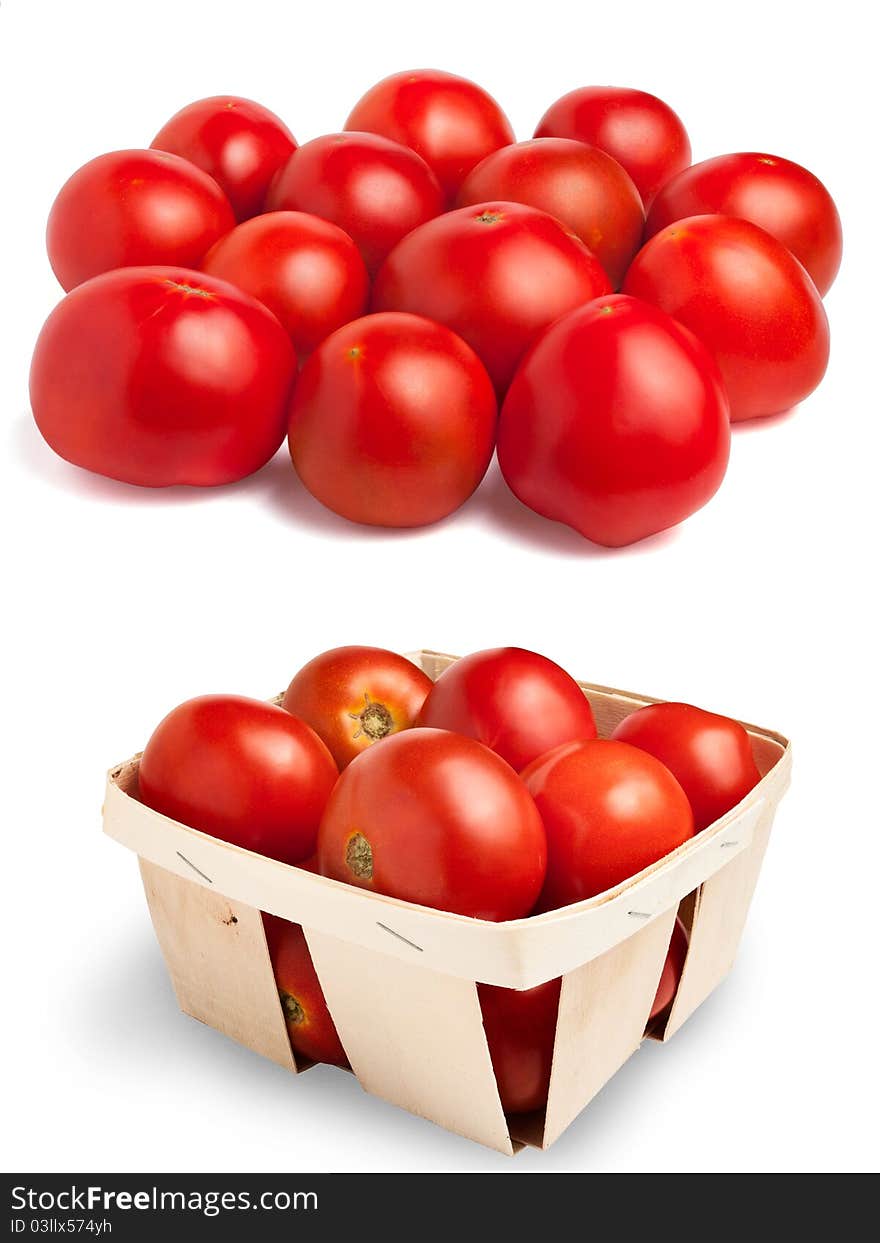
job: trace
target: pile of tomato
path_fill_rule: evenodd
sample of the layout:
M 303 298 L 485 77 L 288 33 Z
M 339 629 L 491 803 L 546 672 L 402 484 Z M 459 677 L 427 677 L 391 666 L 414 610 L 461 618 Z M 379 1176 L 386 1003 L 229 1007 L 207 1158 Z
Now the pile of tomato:
M 517 142 L 501 107 L 479 86 L 446 72 L 397 73 L 377 84 L 355 105 L 343 130 L 299 145 L 279 117 L 249 100 L 219 96 L 186 106 L 162 127 L 149 148 L 100 155 L 72 174 L 51 208 L 47 238 L 51 265 L 68 294 L 50 316 L 37 343 L 31 374 L 32 407 L 39 429 L 57 454 L 78 466 L 140 486 L 217 485 L 241 479 L 267 463 L 287 435 L 294 468 L 307 489 L 325 506 L 355 522 L 402 528 L 435 522 L 455 510 L 476 490 L 496 449 L 502 475 L 523 504 L 605 546 L 625 545 L 682 521 L 709 500 L 725 477 L 732 422 L 782 412 L 803 400 L 820 382 L 829 356 L 828 325 L 821 300 L 841 262 L 841 224 L 829 192 L 811 172 L 781 157 L 757 153 L 728 154 L 693 165 L 687 132 L 668 104 L 639 90 L 590 87 L 569 92 L 549 108 L 529 141 Z
M 155 729 L 140 760 L 137 796 L 149 807 L 217 838 L 347 884 L 448 912 L 491 921 L 513 920 L 567 906 L 612 889 L 680 847 L 738 803 L 760 779 L 746 731 L 738 722 L 683 703 L 658 703 L 636 710 L 622 720 L 609 738 L 599 738 L 588 697 L 568 673 L 543 655 L 513 647 L 479 651 L 452 663 L 435 682 L 404 656 L 377 648 L 356 646 L 328 650 L 307 663 L 292 679 L 279 705 L 237 696 L 205 695 L 177 706 Z M 547 1096 L 560 986 L 558 979 L 523 992 L 479 984 L 484 1023 L 503 1105 L 508 1113 L 539 1109 Z M 346 1057 L 328 1013 L 301 928 L 267 915 L 267 937 L 293 1046 L 304 1057 L 343 1065 Z M 688 934 L 677 922 L 650 1019 L 669 1008 L 684 964 Z

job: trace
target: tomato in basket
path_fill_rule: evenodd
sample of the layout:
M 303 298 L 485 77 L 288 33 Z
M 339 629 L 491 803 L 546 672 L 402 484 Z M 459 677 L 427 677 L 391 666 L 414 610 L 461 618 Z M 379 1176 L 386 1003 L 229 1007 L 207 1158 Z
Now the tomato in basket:
M 679 917 L 676 917 L 669 946 L 655 997 L 649 1016 L 649 1022 L 655 1019 L 670 1006 L 675 996 L 683 971 L 689 945 L 689 938 L 685 926 Z
M 292 865 L 308 858 L 314 850 L 319 821 L 338 773 L 330 751 L 308 725 L 271 703 L 232 695 L 206 695 L 184 702 L 167 715 L 151 735 L 140 762 L 138 779 L 139 799 L 148 806 L 201 832 Z
M 542 911 L 554 909 L 598 895 L 631 878 L 692 838 L 695 824 L 688 799 L 675 777 L 659 760 L 629 744 L 609 739 L 563 744 L 533 762 L 522 772 L 522 779 L 533 796 L 546 831 L 548 854 L 546 881 L 537 908 Z
M 327 1006 L 301 926 L 265 913 L 263 919 L 268 947 L 291 1044 L 295 1053 L 314 1061 L 348 1067 L 348 1060 Z
M 312 727 L 330 750 L 340 771 L 354 758 L 377 742 L 414 725 L 420 709 L 433 684 L 429 676 L 411 661 L 395 652 L 369 646 L 347 646 L 329 650 L 313 658 L 292 679 L 283 698 L 282 706 Z
M 505 1113 L 521 1113 L 542 1109 L 547 1102 L 554 1047 L 561 979 L 557 978 L 523 991 L 484 984 L 477 985 L 484 1028 L 502 1107 Z
M 542 655 L 521 648 L 505 647 L 475 652 L 450 664 L 436 680 L 421 709 L 418 725 L 449 730 L 479 740 L 506 760 L 517 771 L 560 743 L 596 737 L 596 729 L 590 704 L 577 682 L 559 666 Z
M 619 723 L 612 735 L 614 739 L 633 745 L 655 756 L 674 774 L 689 800 L 693 811 L 696 831 L 702 830 L 741 801 L 760 779 L 747 732 L 738 721 L 683 703 L 665 702 L 648 705 L 632 713 Z
M 415 728 L 396 733 L 354 759 L 342 772 L 326 806 L 318 837 L 318 864 L 323 875 L 369 890 L 441 910 L 493 921 L 516 919 L 529 914 L 540 892 L 546 869 L 546 837 L 538 811 L 525 785 L 505 761 L 476 740 L 437 729 Z

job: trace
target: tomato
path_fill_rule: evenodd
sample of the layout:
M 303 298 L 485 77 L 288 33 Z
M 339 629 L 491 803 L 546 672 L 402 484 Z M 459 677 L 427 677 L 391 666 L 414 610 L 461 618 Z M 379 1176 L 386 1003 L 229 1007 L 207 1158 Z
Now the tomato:
M 779 241 L 751 222 L 720 215 L 700 215 L 677 222 L 658 232 L 636 256 L 625 279 L 624 292 L 656 304 L 692 330 L 705 344 L 718 362 L 730 401 L 731 418 L 736 421 L 785 411 L 804 399 L 817 387 L 826 369 L 829 352 L 828 324 L 819 294 L 803 267 Z
M 741 801 L 760 780 L 760 774 L 755 763 L 748 733 L 739 722 L 687 704 L 668 702 L 648 705 L 631 714 L 618 724 L 613 734 L 614 738 L 638 747 L 656 757 L 674 774 L 690 801 L 697 831 L 708 826 Z
M 647 224 L 646 238 L 682 218 L 711 213 L 718 213 L 745 219 L 763 228 L 785 245 L 808 271 L 821 296 L 827 292 L 837 274 L 842 254 L 841 222 L 833 200 L 822 182 L 804 167 L 779 157 L 758 153 L 739 153 L 709 159 L 684 170 L 667 183 L 654 201 Z
M 458 508 L 474 491 L 487 470 L 494 448 L 497 408 L 492 385 L 480 361 L 467 344 L 443 325 L 412 315 L 384 314 L 365 317 L 341 328 L 319 346 L 302 371 L 290 408 L 289 441 L 293 465 L 306 488 L 327 507 L 352 521 L 390 527 L 420 526 L 439 520 Z
M 214 178 L 228 197 L 239 221 L 260 213 L 271 179 L 296 148 L 296 141 L 286 125 L 272 112 L 254 101 L 234 96 L 216 96 L 194 102 L 181 109 L 162 127 L 151 143 L 151 148 L 173 153 L 190 161 Z
M 67 180 L 52 205 L 47 226 L 47 250 L 54 273 L 66 291 L 105 271 L 128 266 L 163 264 L 194 268 L 217 239 L 234 226 L 235 220 L 230 204 L 215 181 L 192 164 L 172 154 L 148 150 L 123 150 L 99 156 L 83 166 Z
M 322 818 L 317 844 L 321 874 L 363 888 L 437 909 L 492 921 L 521 918 L 530 912 L 541 889 L 546 867 L 546 839 L 538 812 L 522 781 L 506 762 L 475 740 L 441 730 L 417 728 L 396 733 L 352 761 L 339 777 Z
M 574 90 L 556 101 L 544 115 L 535 132 L 535 137 L 563 137 L 593 144 L 612 156 L 626 169 L 636 186 L 647 209 L 660 188 L 672 177 L 691 163 L 691 148 L 687 133 L 677 114 L 664 102 L 651 94 L 635 89 L 596 86 Z
M 645 217 L 641 199 L 633 181 L 618 162 L 597 147 L 566 139 L 541 138 L 504 147 L 487 157 L 469 175 L 462 186 L 457 199 L 458 206 L 472 205 L 495 199 L 523 203 L 551 214 L 570 228 L 600 261 L 615 289 L 620 286 L 631 259 L 641 244 Z
M 556 745 L 573 740 L 596 738 L 596 729 L 590 704 L 577 682 L 559 666 L 540 654 L 519 648 L 505 647 L 476 652 L 454 662 L 440 675 L 424 702 L 419 719 L 419 725 L 450 730 L 478 740 L 501 756 L 517 771 Z
M 300 359 L 304 357 L 335 329 L 365 313 L 369 295 L 369 280 L 364 262 L 352 239 L 336 225 L 304 212 L 271 212 L 242 223 L 215 244 L 202 262 L 202 270 L 228 281 L 260 300 L 275 314 L 291 338 Z
M 545 517 L 566 523 L 590 540 L 609 547 L 628 544 L 680 522 L 705 504 L 717 491 L 726 471 L 730 447 L 729 408 L 717 367 L 710 354 L 692 333 L 655 307 L 622 295 L 612 295 L 567 314 L 549 329 L 525 357 L 508 391 L 499 421 L 498 461 L 506 482 L 522 502 Z
M 524 1113 L 544 1108 L 548 1095 L 554 1048 L 561 980 L 557 978 L 527 990 L 520 991 L 484 984 L 477 985 L 484 1028 L 501 1101 L 505 1113 Z
M 411 149 L 371 133 L 346 133 L 322 136 L 300 146 L 274 180 L 267 199 L 268 210 L 289 209 L 311 213 L 337 224 L 354 239 L 372 275 L 397 242 L 413 229 L 441 213 L 444 205 L 442 192 L 429 166 Z
M 287 402 L 296 367 L 294 350 L 277 320 L 264 306 L 227 283 L 188 269 L 146 267 L 122 269 L 102 275 L 76 288 L 53 310 L 38 338 L 31 367 L 30 388 L 33 413 L 41 433 L 54 451 L 71 463 L 117 480 L 152 487 L 186 484 L 207 486 L 239 480 L 268 462 L 285 436 Z
M 268 948 L 293 1053 L 313 1061 L 348 1067 L 348 1061 L 324 997 L 301 926 L 264 912 L 263 919 Z
M 369 90 L 355 106 L 345 125 L 346 130 L 370 131 L 410 147 L 420 155 L 433 170 L 450 204 L 469 171 L 492 151 L 515 141 L 511 125 L 498 104 L 488 93 L 471 81 L 443 71 L 420 70 L 400 72 L 385 78 Z
M 352 760 L 376 742 L 414 725 L 420 709 L 433 684 L 427 674 L 405 657 L 383 649 L 364 646 L 345 646 L 326 651 L 308 662 L 292 679 L 281 703 L 284 708 L 310 725 L 327 745 L 340 771 Z
M 531 341 L 559 315 L 610 290 L 608 278 L 594 255 L 557 220 L 534 208 L 512 203 L 489 203 L 457 209 L 414 230 L 393 250 L 378 274 L 373 293 L 373 310 L 401 310 L 423 315 L 447 325 L 467 341 L 481 358 L 500 394 L 508 385 L 519 360 Z
M 533 796 L 546 830 L 548 849 L 547 874 L 538 909 L 556 909 L 600 894 L 632 877 L 688 841 L 694 834 L 693 816 L 687 797 L 674 776 L 661 762 L 642 750 L 620 741 L 596 740 L 563 744 L 532 762 L 520 776 Z
M 305 860 L 314 851 L 319 821 L 338 772 L 329 751 L 310 727 L 273 704 L 234 695 L 205 695 L 184 702 L 165 717 L 152 734 L 141 758 L 138 777 L 139 797 L 147 806 L 206 834 L 289 864 Z
M 649 1016 L 649 1023 L 669 1007 L 674 999 L 684 967 L 689 945 L 688 934 L 682 921 L 677 917 L 674 924 L 669 948 L 663 966 L 659 983 Z

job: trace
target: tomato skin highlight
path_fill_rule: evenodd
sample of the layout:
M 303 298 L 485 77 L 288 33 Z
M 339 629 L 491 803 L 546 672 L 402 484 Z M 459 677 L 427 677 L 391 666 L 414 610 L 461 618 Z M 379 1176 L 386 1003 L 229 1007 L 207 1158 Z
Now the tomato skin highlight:
M 173 153 L 188 160 L 214 178 L 227 196 L 239 221 L 255 216 L 260 212 L 272 178 L 297 147 L 296 140 L 285 124 L 270 110 L 251 100 L 233 96 L 215 96 L 196 101 L 179 110 L 160 130 L 151 143 L 151 148 Z
M 751 152 L 717 156 L 683 170 L 667 183 L 652 204 L 645 231 L 646 240 L 677 220 L 703 214 L 714 213 L 746 219 L 764 229 L 787 247 L 808 272 L 822 297 L 835 279 L 842 258 L 842 234 L 840 218 L 831 195 L 821 181 L 806 168 L 777 156 Z
M 624 282 L 623 292 L 661 307 L 700 338 L 718 362 L 730 402 L 731 420 L 738 421 L 780 413 L 802 402 L 819 384 L 827 366 L 830 344 L 827 318 L 817 289 L 803 267 L 777 239 L 749 221 L 713 214 L 690 217 L 672 224 L 651 238 L 634 259 Z
M 633 180 L 647 209 L 662 186 L 672 177 L 691 163 L 691 147 L 687 133 L 679 117 L 665 102 L 648 93 L 630 88 L 600 87 L 585 87 L 570 92 L 552 104 L 536 128 L 535 137 L 562 137 L 590 143 L 605 151 L 622 165 Z
M 347 646 L 329 650 L 315 657 L 294 675 L 283 697 L 282 707 L 311 726 L 329 749 L 340 771 L 359 754 L 392 734 L 414 726 L 420 709 L 433 684 L 429 676 L 407 658 L 383 649 L 364 646 Z
M 617 161 L 597 147 L 566 139 L 541 138 L 506 146 L 486 158 L 470 173 L 458 193 L 457 206 L 461 207 L 496 200 L 518 202 L 549 213 L 569 227 L 599 260 L 614 288 L 619 288 L 631 259 L 641 245 L 645 219 L 641 198 L 631 178 Z
M 153 732 L 140 761 L 138 780 L 139 797 L 145 805 L 204 833 L 286 863 L 302 862 L 314 851 L 319 821 L 338 774 L 330 753 L 315 733 L 305 724 L 273 704 L 234 695 L 205 695 L 185 702 L 170 712 Z
M 475 652 L 452 663 L 436 680 L 421 709 L 418 725 L 449 730 L 482 742 L 518 771 L 560 743 L 597 736 L 591 706 L 577 683 L 564 670 L 544 656 L 520 648 L 506 647 Z
M 374 311 L 396 310 L 422 315 L 447 325 L 477 351 L 500 396 L 507 387 L 526 348 L 554 319 L 577 306 L 610 291 L 610 283 L 602 266 L 581 241 L 550 215 L 520 204 L 493 202 L 456 209 L 412 231 L 395 247 L 377 274 L 371 303 Z
M 547 1102 L 554 1047 L 561 979 L 557 978 L 527 990 L 520 991 L 484 984 L 477 985 L 487 1041 L 503 1110 L 509 1114 L 529 1112 L 543 1108 Z
M 477 741 L 440 730 L 415 728 L 392 735 L 351 762 L 339 777 L 322 819 L 317 843 L 320 874 L 366 889 L 441 910 L 496 922 L 528 915 L 542 887 L 546 865 L 546 838 L 539 814 L 525 786 L 507 763 Z
M 473 82 L 446 72 L 435 70 L 401 71 L 380 81 L 359 100 L 346 121 L 345 130 L 374 132 L 409 147 L 418 153 L 433 170 L 450 206 L 464 178 L 474 166 L 493 151 L 515 141 L 510 122 L 494 99 Z
M 148 265 L 168 265 L 194 269 L 215 241 L 233 227 L 236 220 L 226 197 L 215 181 L 191 163 L 166 152 L 131 149 L 101 155 L 82 166 L 67 180 L 55 199 L 48 218 L 46 240 L 49 259 L 57 279 L 67 292 L 94 276 L 118 268 Z
M 293 210 L 311 213 L 335 224 L 351 236 L 358 247 L 371 277 L 395 245 L 413 229 L 443 212 L 443 194 L 432 171 L 415 152 L 402 145 L 372 133 L 341 133 L 321 136 L 299 147 L 274 179 L 265 203 L 268 210 Z
M 632 713 L 617 725 L 611 737 L 640 748 L 656 757 L 673 773 L 690 801 L 697 832 L 708 826 L 741 801 L 760 780 L 760 773 L 755 763 L 748 734 L 739 722 L 684 703 L 666 702 L 646 706 Z
M 303 359 L 332 332 L 365 313 L 369 298 L 369 279 L 364 262 L 353 240 L 339 226 L 303 212 L 271 212 L 246 221 L 219 240 L 206 255 L 201 265 L 202 271 L 228 281 L 263 303 L 278 319 L 291 338 L 299 359 Z
M 326 339 L 308 360 L 300 376 L 290 408 L 289 445 L 293 465 L 303 484 L 322 504 L 351 521 L 386 527 L 422 526 L 445 518 L 469 498 L 487 471 L 494 448 L 498 409 L 490 379 L 473 350 L 445 326 L 417 316 L 390 313 L 371 315 L 343 327 Z
M 267 913 L 263 913 L 264 930 L 292 1048 L 295 1053 L 313 1061 L 348 1067 L 348 1060 L 329 1011 L 315 970 L 302 927 Z
M 694 818 L 687 797 L 673 775 L 654 757 L 624 742 L 597 740 L 564 744 L 534 761 L 520 775 L 534 799 L 546 830 L 548 849 L 547 877 L 537 908 L 541 911 L 553 910 L 598 895 L 628 880 L 693 837 Z
M 689 937 L 684 925 L 679 917 L 676 917 L 669 947 L 663 966 L 659 983 L 649 1016 L 650 1023 L 670 1006 L 674 998 L 682 975 L 689 946 Z
M 524 504 L 546 517 L 566 523 L 592 542 L 611 547 L 626 545 L 681 522 L 709 501 L 718 489 L 726 472 L 730 447 L 729 408 L 717 366 L 705 347 L 691 332 L 654 307 L 623 295 L 611 295 L 567 314 L 550 327 L 525 356 L 508 391 L 500 414 L 497 446 L 499 466 L 510 488 Z
M 152 488 L 176 485 L 212 486 L 242 479 L 264 465 L 275 454 L 285 434 L 288 397 L 295 377 L 296 360 L 292 345 L 275 317 L 261 304 L 225 282 L 189 269 L 146 267 L 110 271 L 77 287 L 52 311 L 38 338 L 31 366 L 30 391 L 33 414 L 41 434 L 54 451 L 73 464 L 117 480 Z

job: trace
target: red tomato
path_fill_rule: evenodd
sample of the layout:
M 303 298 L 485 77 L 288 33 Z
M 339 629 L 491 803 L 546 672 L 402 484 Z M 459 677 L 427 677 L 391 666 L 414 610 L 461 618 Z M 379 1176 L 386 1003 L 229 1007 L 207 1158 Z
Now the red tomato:
M 641 199 L 633 181 L 618 162 L 597 147 L 566 139 L 539 138 L 501 148 L 481 162 L 469 175 L 462 186 L 457 199 L 458 206 L 478 204 L 492 199 L 522 203 L 552 214 L 570 228 L 600 261 L 615 289 L 620 286 L 631 259 L 641 244 L 645 218 Z
M 216 96 L 193 102 L 176 113 L 160 130 L 151 144 L 151 148 L 173 153 L 190 161 L 214 178 L 228 197 L 238 219 L 243 220 L 260 213 L 272 177 L 297 147 L 296 141 L 286 125 L 272 112 L 254 101 L 233 96 Z
M 294 350 L 277 320 L 265 307 L 225 282 L 187 269 L 147 267 L 123 269 L 100 276 L 75 289 L 54 309 L 38 338 L 31 367 L 30 389 L 33 412 L 40 432 L 57 454 L 76 465 L 125 482 L 154 487 L 184 484 L 207 486 L 239 480 L 268 462 L 284 437 L 288 397 L 296 366 Z
M 47 226 L 47 250 L 54 273 L 66 291 L 107 270 L 130 266 L 161 264 L 194 268 L 216 240 L 234 226 L 235 219 L 229 202 L 214 180 L 192 164 L 172 154 L 148 150 L 123 150 L 100 156 L 85 164 L 67 180 L 52 205 Z
M 341 774 L 322 819 L 317 843 L 321 874 L 363 888 L 437 909 L 493 921 L 516 919 L 528 915 L 542 887 L 546 864 L 546 840 L 540 817 L 522 781 L 502 759 L 478 742 L 441 730 L 416 728 L 398 733 L 354 759 Z
M 444 323 L 465 339 L 480 356 L 499 392 L 506 388 L 520 358 L 533 339 L 561 314 L 611 290 L 608 278 L 595 256 L 557 220 L 534 208 L 512 203 L 490 203 L 452 211 L 411 232 L 391 253 L 378 274 L 373 295 L 373 309 L 410 311 Z
M 375 132 L 411 148 L 419 154 L 434 171 L 450 204 L 465 177 L 476 164 L 492 151 L 514 141 L 514 135 L 508 119 L 493 98 L 471 81 L 443 71 L 421 70 L 399 72 L 384 79 L 368 91 L 355 106 L 346 123 L 346 130 Z
M 557 664 L 537 653 L 514 647 L 481 650 L 454 662 L 438 677 L 422 707 L 418 725 L 449 730 L 476 739 L 493 750 L 518 771 L 559 743 L 596 737 L 596 729 L 590 704 L 577 682 Z
M 651 755 L 620 741 L 597 740 L 564 744 L 535 760 L 524 770 L 521 777 L 534 798 L 545 827 L 548 845 L 547 874 L 538 909 L 551 910 L 590 898 L 624 882 L 689 840 L 695 831 L 692 812 L 684 791 L 669 770 Z
M 675 996 L 683 971 L 689 944 L 688 934 L 681 920 L 677 917 L 673 927 L 670 945 L 665 959 L 660 979 L 649 1017 L 649 1023 L 670 1006 Z
M 545 114 L 535 132 L 535 137 L 558 137 L 574 139 L 595 145 L 614 157 L 627 171 L 635 184 L 647 209 L 657 192 L 671 177 L 691 163 L 691 148 L 687 133 L 677 114 L 659 98 L 645 92 L 628 88 L 602 87 L 587 87 L 572 91 L 555 102 Z
M 527 990 L 520 991 L 484 984 L 477 985 L 484 1027 L 502 1106 L 506 1113 L 523 1113 L 545 1108 L 548 1094 L 555 1038 L 561 980 L 557 978 Z
M 694 335 L 657 308 L 622 295 L 612 295 L 569 313 L 550 328 L 525 357 L 509 389 L 499 421 L 498 461 L 507 483 L 523 503 L 544 516 L 567 524 L 592 541 L 608 546 L 626 545 L 680 522 L 705 504 L 717 490 L 726 472 L 730 446 L 729 408 L 715 361 Z
M 709 213 L 718 213 L 748 220 L 770 233 L 788 248 L 807 270 L 821 295 L 825 294 L 836 276 L 842 256 L 841 223 L 834 201 L 822 182 L 804 167 L 779 157 L 756 153 L 742 153 L 721 156 L 701 162 L 681 172 L 665 185 L 651 207 L 646 236 L 650 237 L 676 220 Z
M 708 826 L 742 800 L 761 778 L 755 763 L 748 734 L 739 722 L 687 704 L 667 702 L 645 706 L 631 714 L 618 724 L 613 733 L 615 739 L 631 744 L 655 756 L 673 773 L 690 801 L 697 832 Z
M 343 327 L 326 339 L 309 359 L 300 376 L 290 410 L 289 439 L 292 462 L 305 487 L 328 508 L 352 521 L 390 527 L 418 526 L 437 521 L 459 507 L 474 491 L 488 468 L 494 448 L 497 408 L 491 382 L 477 356 L 464 341 L 440 324 L 409 314 L 371 315 Z
M 311 726 L 327 745 L 340 771 L 352 760 L 374 743 L 415 724 L 420 709 L 433 684 L 430 678 L 410 660 L 393 652 L 366 646 L 345 646 L 326 651 L 308 662 L 291 680 L 281 706 Z
M 268 948 L 293 1052 L 313 1061 L 348 1067 L 348 1061 L 324 997 L 301 926 L 265 913 L 263 919 Z
M 338 773 L 327 747 L 306 724 L 270 703 L 232 695 L 208 695 L 185 701 L 165 717 L 153 732 L 141 758 L 138 779 L 140 801 L 165 815 L 219 839 L 292 865 L 306 859 L 314 850 L 319 820 Z
M 260 300 L 275 314 L 291 338 L 300 359 L 312 351 L 330 332 L 365 313 L 369 296 L 369 280 L 364 262 L 352 239 L 336 225 L 306 213 L 284 211 L 265 214 L 242 223 L 212 246 L 201 266 L 204 271 L 228 281 Z
M 826 369 L 829 351 L 828 324 L 819 294 L 803 267 L 779 241 L 751 222 L 720 215 L 700 215 L 672 224 L 653 237 L 633 260 L 624 284 L 624 292 L 657 305 L 691 329 L 705 344 L 718 362 L 730 401 L 731 418 L 736 421 L 785 411 L 804 399 L 817 387 Z
M 266 202 L 269 209 L 291 209 L 311 213 L 337 224 L 349 234 L 356 243 L 371 274 L 403 236 L 443 211 L 443 194 L 431 170 L 415 152 L 385 138 L 369 133 L 346 133 L 321 136 L 298 148 L 274 181 Z

